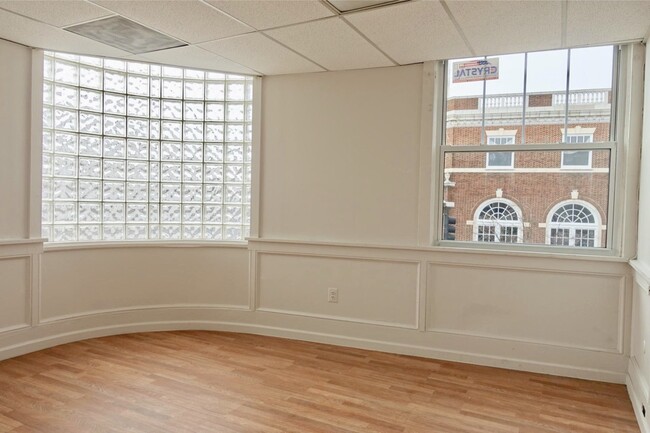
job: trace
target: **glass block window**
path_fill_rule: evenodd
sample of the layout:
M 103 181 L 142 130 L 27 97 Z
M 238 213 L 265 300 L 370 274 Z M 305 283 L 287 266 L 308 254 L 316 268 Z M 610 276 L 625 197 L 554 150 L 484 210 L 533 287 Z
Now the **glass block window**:
M 240 241 L 249 235 L 250 216 L 253 77 L 110 59 L 46 52 L 44 61 L 43 116 L 43 195 L 42 220 L 43 236 L 52 242 L 139 240 L 213 240 Z
M 517 243 L 522 241 L 522 223 L 521 212 L 514 203 L 508 203 L 504 201 L 497 200 L 484 203 L 478 208 L 475 217 L 474 225 L 475 227 L 474 240 L 480 242 Z
M 547 225 L 548 234 L 547 237 L 548 244 L 553 245 L 584 247 L 600 247 L 600 215 L 594 208 L 585 202 L 572 201 L 567 203 L 562 203 L 554 208 L 549 215 L 549 221 Z

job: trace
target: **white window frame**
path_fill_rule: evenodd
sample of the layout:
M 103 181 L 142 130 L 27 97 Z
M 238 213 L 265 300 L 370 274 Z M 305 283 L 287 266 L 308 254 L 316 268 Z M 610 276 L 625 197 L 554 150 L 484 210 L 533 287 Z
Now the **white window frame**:
M 485 132 L 487 136 L 487 145 L 492 146 L 499 146 L 514 145 L 516 138 L 516 130 L 505 130 L 502 128 L 496 131 L 492 130 L 486 130 Z M 490 152 L 486 152 L 486 169 L 495 170 L 510 170 L 514 169 L 515 152 L 510 152 L 510 165 L 490 165 Z M 505 139 L 510 142 L 504 143 Z
M 566 135 L 564 128 L 561 129 L 562 135 L 566 139 L 564 140 L 567 144 L 588 143 L 593 143 L 593 136 L 596 128 L 582 128 L 578 126 L 574 128 L 567 128 Z M 588 163 L 584 165 L 565 164 L 565 157 L 566 153 L 562 151 L 561 158 L 561 169 L 582 170 L 588 170 L 592 169 L 592 160 L 593 152 L 588 150 Z M 585 137 L 588 139 L 580 142 L 576 140 L 580 137 Z M 571 140 L 576 139 L 575 142 Z
M 523 243 L 523 230 L 524 226 L 521 208 L 517 204 L 510 200 L 502 198 L 494 198 L 482 202 L 477 208 L 474 214 L 473 223 L 473 241 L 490 244 L 493 243 L 514 244 L 511 242 L 500 242 L 501 228 L 504 227 L 512 227 L 517 228 L 517 243 Z M 485 220 L 479 218 L 482 211 L 487 207 L 496 203 L 502 203 L 512 208 L 515 212 L 517 216 L 517 220 Z M 495 241 L 491 242 L 479 241 L 479 227 L 494 227 L 495 231 Z
M 569 246 L 579 248 L 600 248 L 601 244 L 602 220 L 600 213 L 593 205 L 583 200 L 565 200 L 552 207 L 547 216 L 546 223 L 546 244 L 551 246 L 551 231 L 554 229 L 567 229 L 570 231 L 569 240 Z M 551 221 L 553 217 L 561 207 L 572 204 L 579 205 L 589 210 L 594 218 L 594 223 L 560 223 Z M 575 234 L 576 230 L 594 230 L 594 247 L 575 247 Z

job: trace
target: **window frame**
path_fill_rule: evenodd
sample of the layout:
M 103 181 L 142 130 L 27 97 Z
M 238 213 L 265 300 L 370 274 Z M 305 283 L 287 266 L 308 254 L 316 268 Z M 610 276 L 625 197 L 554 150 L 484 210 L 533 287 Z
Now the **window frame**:
M 477 208 L 474 214 L 473 221 L 473 242 L 477 242 L 483 244 L 519 244 L 523 243 L 523 232 L 524 226 L 523 215 L 520 207 L 512 201 L 504 198 L 494 198 L 482 202 Z M 496 203 L 502 203 L 513 209 L 517 216 L 517 220 L 496 220 L 503 223 L 498 224 L 494 221 L 481 220 L 479 217 L 483 210 L 489 206 Z M 501 242 L 499 238 L 502 227 L 512 227 L 517 228 L 517 242 Z M 483 241 L 478 240 L 479 234 L 479 227 L 494 227 L 495 242 Z
M 603 228 L 601 215 L 597 208 L 590 203 L 583 200 L 575 199 L 565 200 L 555 204 L 548 212 L 546 220 L 546 229 L 545 237 L 547 245 L 551 245 L 551 231 L 554 229 L 569 229 L 569 246 L 576 248 L 599 248 L 602 241 L 602 233 Z M 552 222 L 553 216 L 563 207 L 570 204 L 579 205 L 589 210 L 595 221 L 593 224 L 579 223 L 566 223 L 562 226 L 558 223 Z M 594 247 L 575 247 L 575 234 L 576 230 L 594 230 Z
M 589 137 L 589 141 L 583 141 L 583 143 L 593 143 L 593 136 L 594 132 L 591 127 L 588 130 L 592 132 L 583 132 L 577 131 L 573 128 L 569 128 L 566 134 L 562 130 L 562 134 L 566 137 L 566 143 L 571 144 L 579 144 L 579 142 L 572 142 L 568 139 L 572 138 L 583 137 Z M 591 170 L 593 167 L 592 162 L 592 158 L 593 152 L 589 150 L 588 155 L 588 161 L 586 165 L 565 164 L 565 158 L 566 152 L 562 152 L 561 157 L 561 169 L 570 170 Z
M 487 140 L 486 145 L 491 146 L 503 146 L 507 145 L 509 146 L 515 144 L 516 136 L 514 135 L 493 135 L 487 134 Z M 496 152 L 486 152 L 486 169 L 491 170 L 510 170 L 514 169 L 515 152 L 510 152 L 510 165 L 490 165 L 490 154 Z M 510 139 L 513 141 L 510 143 L 491 143 L 491 141 L 496 140 L 502 140 L 504 139 Z M 507 152 L 500 152 L 503 153 L 509 153 Z

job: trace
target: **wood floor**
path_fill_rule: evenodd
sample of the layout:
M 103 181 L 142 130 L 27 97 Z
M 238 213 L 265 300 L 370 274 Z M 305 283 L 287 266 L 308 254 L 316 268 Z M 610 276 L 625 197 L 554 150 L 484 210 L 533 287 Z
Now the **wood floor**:
M 161 332 L 126 335 L 89 340 L 61 346 L 0 362 L 0 432 L 68 433 L 115 432 L 179 433 L 260 432 L 435 432 L 506 432 L 510 433 L 555 432 L 639 432 L 625 386 L 519 372 L 252 335 L 211 332 Z

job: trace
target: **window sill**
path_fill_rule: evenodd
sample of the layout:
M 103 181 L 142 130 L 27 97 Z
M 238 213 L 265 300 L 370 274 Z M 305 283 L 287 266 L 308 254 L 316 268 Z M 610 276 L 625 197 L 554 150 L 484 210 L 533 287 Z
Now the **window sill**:
M 248 249 L 248 241 L 225 242 L 227 241 L 154 241 L 121 241 L 99 242 L 85 242 L 63 243 L 44 243 L 44 252 L 55 251 L 80 250 L 99 249 L 122 248 L 233 248 Z

